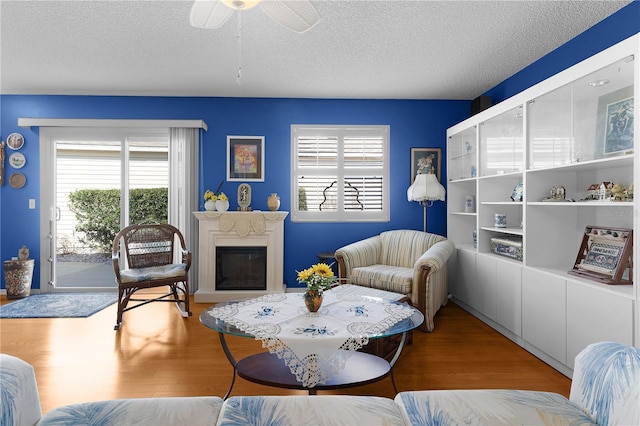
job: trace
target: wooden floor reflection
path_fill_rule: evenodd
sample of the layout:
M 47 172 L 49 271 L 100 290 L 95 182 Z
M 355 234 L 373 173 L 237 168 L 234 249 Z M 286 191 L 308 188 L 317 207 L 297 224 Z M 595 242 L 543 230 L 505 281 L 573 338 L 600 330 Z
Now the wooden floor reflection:
M 225 395 L 234 372 L 223 352 L 217 334 L 199 323 L 199 314 L 211 304 L 192 304 L 193 316 L 184 320 L 171 303 L 153 303 L 126 313 L 121 331 L 113 331 L 116 318 L 116 304 L 88 318 L 72 319 L 1 319 L 0 324 L 0 351 L 22 358 L 34 366 L 44 413 L 64 404 L 107 399 L 176 396 Z M 556 392 L 568 397 L 570 380 L 454 304 L 450 303 L 436 315 L 435 330 L 431 333 L 414 332 L 413 344 L 406 347 L 394 370 L 397 390 L 502 388 L 540 390 Z M 395 396 L 390 377 L 373 384 L 335 391 L 319 392 L 319 394 L 345 394 Z M 305 393 L 255 384 L 237 378 L 232 395 L 284 395 Z M 264 350 L 259 342 L 252 339 L 229 336 L 228 341 L 236 359 Z M 0 303 L 11 303 L 2 295 Z

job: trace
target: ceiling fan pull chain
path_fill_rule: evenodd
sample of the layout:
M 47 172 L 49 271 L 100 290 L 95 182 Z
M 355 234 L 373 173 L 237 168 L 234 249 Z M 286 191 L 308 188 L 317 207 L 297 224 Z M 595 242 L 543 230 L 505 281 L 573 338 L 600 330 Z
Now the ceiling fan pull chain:
M 241 78 L 242 50 L 241 35 L 242 31 L 241 22 L 241 14 L 242 14 L 241 10 L 238 10 L 237 14 L 238 18 L 238 32 L 237 36 L 238 52 L 238 72 L 236 82 L 239 87 L 241 84 Z

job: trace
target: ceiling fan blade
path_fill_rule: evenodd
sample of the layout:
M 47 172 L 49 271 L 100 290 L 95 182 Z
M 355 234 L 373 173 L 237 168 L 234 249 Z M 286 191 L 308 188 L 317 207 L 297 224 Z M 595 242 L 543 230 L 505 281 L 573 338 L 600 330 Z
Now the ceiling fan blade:
M 189 20 L 191 25 L 198 28 L 215 29 L 219 28 L 227 21 L 234 11 L 235 10 L 223 4 L 222 1 L 216 0 L 195 0 L 191 10 Z
M 260 6 L 265 13 L 275 21 L 295 32 L 302 33 L 312 28 L 320 20 L 320 16 L 311 2 L 307 0 L 288 0 L 284 1 L 272 0 L 265 0 L 260 3 Z

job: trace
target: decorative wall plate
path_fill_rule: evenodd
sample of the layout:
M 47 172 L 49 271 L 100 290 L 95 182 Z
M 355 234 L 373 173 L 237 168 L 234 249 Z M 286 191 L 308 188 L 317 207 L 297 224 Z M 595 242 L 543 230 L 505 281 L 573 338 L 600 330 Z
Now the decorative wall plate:
M 19 172 L 14 172 L 9 178 L 9 183 L 11 187 L 18 189 L 23 187 L 26 183 L 26 179 L 25 175 Z
M 22 153 L 16 152 L 9 156 L 9 163 L 13 168 L 18 169 L 22 168 L 26 163 L 26 159 L 24 155 Z
M 18 150 L 21 149 L 24 144 L 24 136 L 19 133 L 11 133 L 7 138 L 7 145 L 10 149 L 14 150 Z

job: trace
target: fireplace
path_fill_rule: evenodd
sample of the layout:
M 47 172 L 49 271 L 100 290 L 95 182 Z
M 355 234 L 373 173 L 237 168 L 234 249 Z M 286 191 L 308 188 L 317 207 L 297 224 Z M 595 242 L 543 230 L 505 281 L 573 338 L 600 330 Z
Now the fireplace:
M 219 246 L 215 249 L 216 255 L 216 273 L 215 286 L 216 290 L 266 290 L 266 278 L 267 270 L 266 265 L 267 247 L 243 247 L 233 246 L 229 247 Z
M 255 211 L 247 212 L 225 212 L 208 211 L 194 213 L 199 225 L 198 266 L 198 289 L 194 294 L 195 303 L 217 302 L 284 292 L 283 276 L 284 220 L 289 213 L 280 211 L 270 212 Z

